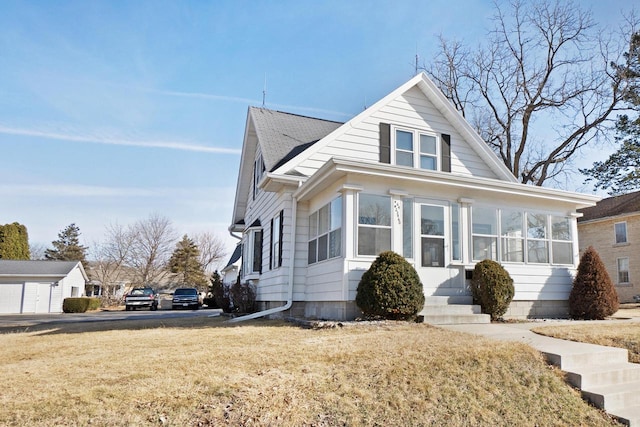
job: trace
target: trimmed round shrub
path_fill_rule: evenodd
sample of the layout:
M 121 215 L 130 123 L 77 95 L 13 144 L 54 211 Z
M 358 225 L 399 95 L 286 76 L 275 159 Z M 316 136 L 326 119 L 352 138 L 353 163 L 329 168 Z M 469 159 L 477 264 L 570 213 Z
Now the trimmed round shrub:
M 80 297 L 73 297 L 69 298 L 65 298 L 63 301 L 63 313 L 82 313 L 93 310 L 97 310 L 100 306 L 100 301 L 98 298 Z
M 491 260 L 484 260 L 476 264 L 474 269 L 471 283 L 471 287 L 474 303 L 480 305 L 483 313 L 489 314 L 492 320 L 496 320 L 501 318 L 505 314 L 514 295 L 514 290 L 513 281 L 509 274 L 498 262 Z
M 578 269 L 569 298 L 569 313 L 572 318 L 590 320 L 602 319 L 615 313 L 619 307 L 619 301 L 617 293 L 608 273 L 597 252 L 591 245 L 584 253 L 581 258 Z
M 365 316 L 396 320 L 405 320 L 413 318 L 423 309 L 425 301 L 423 286 L 415 269 L 401 256 L 391 251 L 387 251 L 380 254 L 361 278 L 357 288 L 356 303 Z

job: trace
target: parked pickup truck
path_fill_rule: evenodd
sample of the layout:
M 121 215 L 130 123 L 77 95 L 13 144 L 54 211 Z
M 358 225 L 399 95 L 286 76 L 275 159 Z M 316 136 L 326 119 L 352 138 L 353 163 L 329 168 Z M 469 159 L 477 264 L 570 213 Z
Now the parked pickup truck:
M 157 292 L 153 289 L 149 287 L 141 287 L 132 289 L 130 293 L 125 296 L 125 306 L 127 311 L 134 310 L 138 307 L 149 307 L 153 311 L 157 310 L 159 302 L 159 296 Z
M 172 301 L 172 309 L 189 308 L 197 310 L 201 304 L 200 300 L 200 296 L 196 288 L 179 288 L 174 291 Z

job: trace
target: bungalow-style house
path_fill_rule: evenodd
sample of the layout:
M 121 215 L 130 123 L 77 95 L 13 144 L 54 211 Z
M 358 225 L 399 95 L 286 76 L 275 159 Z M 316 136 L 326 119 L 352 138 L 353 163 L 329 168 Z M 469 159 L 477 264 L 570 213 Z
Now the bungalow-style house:
M 599 197 L 520 184 L 426 75 L 419 74 L 344 124 L 261 108 L 249 107 L 230 233 L 243 240 L 241 281 L 255 285 L 262 312 L 256 315 L 286 315 L 328 319 L 352 319 L 361 314 L 354 302 L 359 279 L 379 253 L 390 249 L 404 256 L 418 271 L 428 303 L 470 303 L 469 274 L 478 261 L 489 258 L 502 263 L 515 281 L 515 297 L 506 316 L 530 317 L 566 314 L 573 275 L 578 262 L 577 209 L 595 205 Z
M 594 206 L 579 210 L 584 215 L 578 219 L 579 244 L 580 252 L 592 245 L 599 254 L 615 286 L 620 302 L 634 302 L 634 296 L 640 295 L 640 284 L 638 280 L 640 276 L 640 254 L 634 245 L 640 244 L 640 191 L 627 194 L 603 199 Z
M 0 260 L 0 314 L 39 313 L 61 313 L 64 298 L 84 296 L 86 283 L 88 278 L 81 263 L 77 261 L 34 261 Z

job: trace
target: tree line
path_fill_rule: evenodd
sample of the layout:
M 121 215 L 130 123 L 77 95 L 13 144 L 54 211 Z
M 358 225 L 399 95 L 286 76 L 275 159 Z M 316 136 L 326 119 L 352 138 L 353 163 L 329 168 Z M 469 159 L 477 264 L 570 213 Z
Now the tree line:
M 224 243 L 216 236 L 208 231 L 190 237 L 186 234 L 179 240 L 177 232 L 169 219 L 160 215 L 154 214 L 128 225 L 112 224 L 107 226 L 103 240 L 93 244 L 91 248 L 80 243 L 81 229 L 73 222 L 58 233 L 58 237 L 43 253 L 43 259 L 58 261 L 80 261 L 92 280 L 99 282 L 103 285 L 103 292 L 108 292 L 116 285 L 123 282 L 128 282 L 135 285 L 154 285 L 169 279 L 174 282 L 197 287 L 201 290 L 206 290 L 209 284 L 209 277 L 217 264 L 225 257 Z M 24 225 L 14 223 L 0 226 L 0 259 L 26 260 L 40 257 L 30 251 L 27 230 Z

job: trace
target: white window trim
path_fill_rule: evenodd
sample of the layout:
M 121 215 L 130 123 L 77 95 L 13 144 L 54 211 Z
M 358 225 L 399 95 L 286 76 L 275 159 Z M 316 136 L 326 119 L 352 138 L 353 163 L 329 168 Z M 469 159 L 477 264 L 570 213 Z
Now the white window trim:
M 316 225 L 316 231 L 315 235 L 311 235 L 311 224 L 309 224 L 309 238 L 307 242 L 308 247 L 315 240 L 316 256 L 314 262 L 309 262 L 308 255 L 307 256 L 307 265 L 309 266 L 314 265 L 338 258 L 343 257 L 344 251 L 344 199 L 342 195 L 333 199 L 318 209 L 310 213 L 308 217 L 310 222 L 313 216 L 316 215 L 316 221 L 319 221 L 319 212 L 326 207 L 328 210 L 328 219 L 329 223 L 328 228 L 325 232 L 320 233 L 320 228 L 318 222 Z M 339 199 L 341 199 L 340 227 L 331 228 L 332 218 L 332 212 L 331 208 L 333 203 Z M 338 230 L 340 230 L 340 240 L 339 253 L 333 256 L 330 256 L 330 248 L 331 234 Z M 318 247 L 320 237 L 327 235 L 327 258 L 322 260 L 318 260 L 319 245 Z
M 251 278 L 256 278 L 260 276 L 261 272 L 261 267 L 257 272 L 254 269 L 255 237 L 258 232 L 263 233 L 263 229 L 260 227 L 253 227 L 245 230 L 246 239 L 245 250 L 245 262 L 243 264 L 245 270 L 243 273 L 243 277 L 248 279 Z M 264 234 L 262 234 L 262 244 L 264 244 Z M 263 250 L 262 245 L 260 249 L 261 254 Z M 261 265 L 264 261 L 264 258 L 261 259 Z
M 396 159 L 396 141 L 397 131 L 404 131 L 413 135 L 413 164 L 411 168 L 423 170 L 432 170 L 430 169 L 422 169 L 420 166 L 420 136 L 421 134 L 434 137 L 436 141 L 435 146 L 436 149 L 434 154 L 425 154 L 431 157 L 434 157 L 436 165 L 435 171 L 439 171 L 442 169 L 441 162 L 441 149 L 440 136 L 435 132 L 422 129 L 416 129 L 399 126 L 391 126 L 391 164 L 406 167 L 410 167 L 405 165 L 398 165 Z
M 359 231 L 360 227 L 384 229 L 390 229 L 390 249 L 393 249 L 394 236 L 395 232 L 393 224 L 393 209 L 392 202 L 393 198 L 389 195 L 376 193 L 366 193 L 358 192 L 355 210 L 356 217 L 355 224 L 355 252 L 357 257 L 362 258 L 375 258 L 380 254 L 369 255 L 371 254 L 359 254 Z M 380 225 L 362 224 L 360 222 L 360 210 L 361 196 L 363 195 L 368 195 L 385 197 L 389 199 L 390 218 L 390 222 L 389 226 Z
M 620 257 L 616 259 L 616 263 L 617 277 L 616 279 L 617 285 L 623 286 L 627 286 L 631 284 L 630 271 L 630 258 L 628 257 Z M 620 265 L 620 260 L 624 259 L 628 260 L 627 261 L 627 268 L 626 272 L 627 276 L 627 281 L 620 281 L 620 272 L 621 274 Z
M 614 223 L 614 245 L 624 246 L 629 244 L 628 233 L 628 229 L 627 222 L 625 221 L 622 221 Z M 617 237 L 616 226 L 620 224 L 624 224 L 625 234 L 624 232 L 625 241 L 621 242 L 617 242 Z

